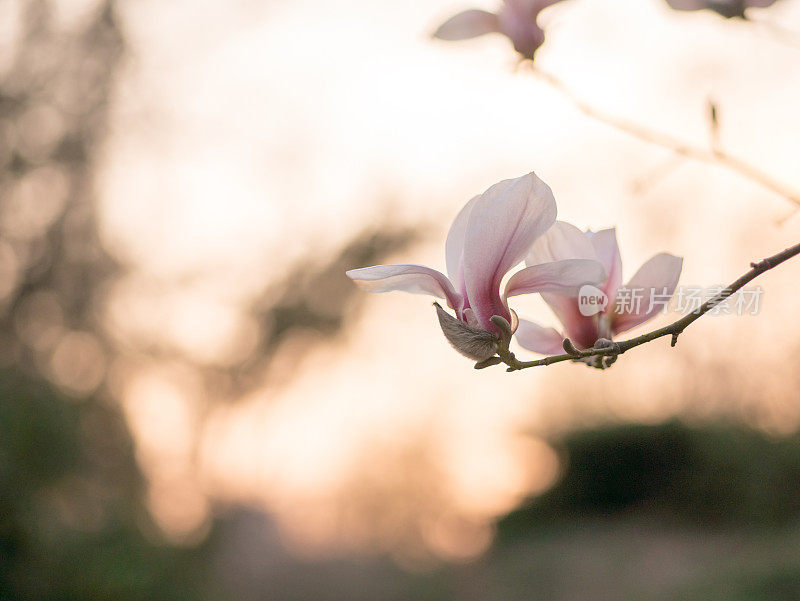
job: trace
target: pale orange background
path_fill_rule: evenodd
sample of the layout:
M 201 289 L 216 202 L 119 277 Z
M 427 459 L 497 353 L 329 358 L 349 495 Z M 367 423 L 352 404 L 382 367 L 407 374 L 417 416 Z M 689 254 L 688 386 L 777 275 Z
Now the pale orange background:
M 553 188 L 561 217 L 583 228 L 617 226 L 626 277 L 656 251 L 684 255 L 683 285 L 725 285 L 758 259 L 797 242 L 800 223 L 788 201 L 725 169 L 687 161 L 660 180 L 652 176 L 672 155 L 588 119 L 516 61 L 508 42 L 496 35 L 458 44 L 432 41 L 429 34 L 445 17 L 472 5 L 492 9 L 492 2 L 361 0 L 239 1 L 139 0 L 118 5 L 131 51 L 112 98 L 112 129 L 96 180 L 104 244 L 130 271 L 113 286 L 105 321 L 123 351 L 108 371 L 135 437 L 138 458 L 149 480 L 151 511 L 173 540 L 195 540 L 202 535 L 214 503 L 245 500 L 276 515 L 287 542 L 300 554 L 363 548 L 382 548 L 410 561 L 429 552 L 445 558 L 474 557 L 491 542 L 491 519 L 513 508 L 523 496 L 546 488 L 557 475 L 558 459 L 542 437 L 562 429 L 609 419 L 655 422 L 677 413 L 699 418 L 728 413 L 777 433 L 796 428 L 800 419 L 796 374 L 798 265 L 789 264 L 759 280 L 765 291 L 759 317 L 707 317 L 692 327 L 671 351 L 664 340 L 631 352 L 605 374 L 569 364 L 508 375 L 499 368 L 478 372 L 445 344 L 428 299 L 398 294 L 372 296 L 358 322 L 333 340 L 291 339 L 248 398 L 218 399 L 207 394 L 195 365 L 232 365 L 254 345 L 253 322 L 241 309 L 268 281 L 279 281 L 300 258 L 331 255 L 363 225 L 383 219 L 430 225 L 430 236 L 392 259 L 444 268 L 443 241 L 451 219 L 466 200 L 499 180 L 534 171 Z M 671 12 L 661 0 L 568 0 L 541 15 L 549 38 L 536 60 L 600 109 L 704 146 L 709 140 L 707 101 L 718 103 L 724 148 L 799 190 L 800 50 L 781 43 L 759 24 L 725 20 L 712 14 Z M 786 0 L 770 9 L 769 20 L 800 30 L 800 3 Z M 181 350 L 191 361 L 160 362 L 144 350 L 152 344 Z M 553 318 L 536 298 L 514 303 L 518 311 L 554 325 Z M 63 0 L 60 19 L 79 21 L 92 4 Z M 733 390 L 753 400 L 746 406 L 725 404 Z M 2 39 L 11 39 L 14 18 L 0 19 Z M 60 374 L 66 385 L 81 386 L 66 366 Z M 299 360 L 296 348 L 313 345 Z

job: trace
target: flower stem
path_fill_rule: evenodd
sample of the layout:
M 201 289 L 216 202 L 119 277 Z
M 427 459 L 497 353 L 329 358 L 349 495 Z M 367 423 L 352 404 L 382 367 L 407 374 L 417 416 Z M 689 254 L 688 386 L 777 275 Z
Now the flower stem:
M 797 244 L 759 262 L 750 263 L 751 269 L 703 304 L 699 308 L 669 325 L 634 338 L 609 344 L 596 344 L 594 348 L 581 351 L 575 348 L 567 338 L 564 343 L 566 353 L 529 361 L 519 361 L 509 349 L 510 337 L 503 336 L 500 342 L 497 355 L 501 362 L 507 365 L 507 371 L 516 371 L 528 368 L 548 365 L 565 361 L 584 360 L 591 357 L 616 357 L 631 349 L 666 336 L 671 336 L 671 346 L 675 346 L 679 335 L 690 325 L 761 274 L 800 254 L 800 244 Z

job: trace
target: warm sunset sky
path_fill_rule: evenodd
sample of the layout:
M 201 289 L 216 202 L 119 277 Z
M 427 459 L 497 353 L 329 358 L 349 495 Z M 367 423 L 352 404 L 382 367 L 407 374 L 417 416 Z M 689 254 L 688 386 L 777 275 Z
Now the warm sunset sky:
M 451 219 L 466 200 L 498 181 L 534 170 L 553 188 L 562 218 L 593 229 L 617 225 L 627 278 L 647 257 L 662 250 L 685 256 L 683 284 L 724 285 L 755 260 L 797 241 L 800 216 L 777 225 L 792 209 L 787 201 L 724 169 L 686 162 L 660 180 L 649 177 L 670 161 L 670 152 L 643 144 L 586 118 L 527 69 L 518 69 L 509 43 L 496 35 L 458 44 L 432 41 L 429 34 L 443 19 L 466 7 L 496 8 L 483 0 L 137 1 L 118 4 L 131 50 L 113 99 L 112 131 L 98 178 L 104 241 L 132 270 L 117 288 L 108 319 L 122 339 L 163 336 L 202 362 L 223 361 L 247 340 L 248 326 L 237 308 L 268 280 L 279 278 L 297 258 L 332 252 L 362 225 L 379 219 L 390 206 L 398 221 L 431 222 L 440 230 L 395 260 L 444 267 L 443 241 Z M 766 360 L 784 352 L 774 341 L 794 324 L 797 265 L 765 278 L 765 313 L 758 318 L 712 317 L 688 332 L 673 352 L 652 344 L 625 357 L 606 374 L 571 365 L 521 373 L 479 372 L 448 347 L 437 329 L 428 299 L 397 294 L 372 296 L 359 324 L 339 340 L 317 345 L 289 386 L 270 387 L 224 408 L 206 408 L 194 376 L 179 366 L 142 362 L 124 367 L 119 385 L 144 466 L 152 480 L 152 506 L 163 525 L 181 535 L 201 526 L 208 509 L 207 499 L 249 499 L 275 512 L 300 551 L 346 537 L 390 547 L 405 544 L 389 522 L 374 536 L 335 526 L 333 516 L 366 486 L 385 492 L 411 516 L 423 516 L 423 542 L 445 557 L 479 553 L 488 543 L 487 519 L 512 507 L 521 495 L 545 486 L 554 477 L 555 457 L 545 444 L 514 433 L 607 412 L 650 421 L 682 409 L 679 398 L 705 388 L 691 377 L 698 362 L 743 366 L 751 350 Z M 557 75 L 598 108 L 702 145 L 708 141 L 707 101 L 718 103 L 724 148 L 800 189 L 796 136 L 800 128 L 800 50 L 775 41 L 764 25 L 724 20 L 713 14 L 671 12 L 662 0 L 568 0 L 541 15 L 549 39 L 536 58 L 538 66 Z M 800 2 L 785 0 L 753 16 L 800 30 Z M 762 381 L 746 369 L 737 371 L 739 386 L 786 397 L 786 380 Z M 421 481 L 396 477 L 418 452 L 425 452 Z M 415 499 L 412 491 L 429 477 L 441 490 L 426 500 Z M 553 320 L 536 300 L 518 304 L 543 320 Z M 64 1 L 64 19 L 80 19 L 79 3 Z M 771 374 L 792 374 L 782 362 Z

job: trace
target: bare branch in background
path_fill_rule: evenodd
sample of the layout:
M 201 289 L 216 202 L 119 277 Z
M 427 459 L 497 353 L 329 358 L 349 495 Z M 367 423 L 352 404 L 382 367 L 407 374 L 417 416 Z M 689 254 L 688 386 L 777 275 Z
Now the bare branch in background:
M 693 160 L 720 165 L 780 195 L 800 207 L 800 192 L 777 180 L 757 168 L 717 147 L 705 148 L 690 144 L 664 133 L 652 130 L 641 125 L 613 115 L 608 114 L 596 108 L 578 95 L 559 78 L 531 63 L 531 67 L 535 75 L 558 91 L 585 115 L 645 142 L 668 149 L 677 155 Z

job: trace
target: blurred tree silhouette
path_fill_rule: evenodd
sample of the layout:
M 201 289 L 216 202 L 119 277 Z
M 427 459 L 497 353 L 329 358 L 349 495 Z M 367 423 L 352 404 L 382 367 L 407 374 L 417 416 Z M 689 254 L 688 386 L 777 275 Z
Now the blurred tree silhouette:
M 118 406 L 105 386 L 107 366 L 118 351 L 101 321 L 107 282 L 124 271 L 100 244 L 93 187 L 95 164 L 108 129 L 110 93 L 126 49 L 112 0 L 101 1 L 82 23 L 68 27 L 59 22 L 52 1 L 22 0 L 18 42 L 9 68 L 0 71 L 0 599 L 206 599 L 212 584 L 201 576 L 209 556 L 208 544 L 192 550 L 171 548 L 163 542 L 144 505 L 145 483 L 134 458 L 132 441 Z M 379 233 L 363 231 L 326 264 L 299 265 L 283 284 L 270 284 L 249 311 L 270 324 L 252 355 L 225 374 L 206 366 L 194 366 L 213 379 L 224 374 L 231 393 L 249 385 L 284 338 L 304 327 L 325 336 L 337 333 L 353 313 L 350 301 L 358 297 L 343 272 L 354 263 L 376 261 L 383 254 L 408 243 L 416 234 L 408 228 Z
M 640 513 L 656 514 L 669 522 L 706 531 L 740 527 L 767 528 L 784 526 L 800 519 L 800 440 L 796 436 L 783 439 L 772 439 L 761 433 L 738 426 L 717 425 L 712 427 L 690 428 L 677 421 L 655 426 L 625 425 L 572 434 L 560 443 L 566 467 L 559 483 L 548 492 L 507 516 L 499 524 L 501 538 L 513 538 L 516 533 L 548 524 L 577 519 L 610 517 Z
M 199 599 L 203 581 L 199 567 L 200 551 L 174 550 L 157 543 L 157 533 L 142 504 L 143 483 L 133 459 L 132 444 L 117 409 L 92 397 L 76 405 L 40 381 L 13 371 L 0 372 L 0 570 L 0 599 Z
M 246 310 L 261 326 L 257 343 L 246 358 L 228 370 L 217 370 L 207 367 L 205 371 L 210 385 L 223 398 L 238 398 L 254 386 L 263 385 L 262 376 L 284 342 L 294 336 L 309 334 L 317 338 L 334 336 L 342 330 L 350 320 L 355 318 L 366 299 L 343 273 L 354 265 L 378 263 L 384 257 L 407 246 L 424 235 L 423 228 L 400 226 L 396 224 L 379 224 L 360 231 L 334 256 L 323 262 L 317 257 L 305 260 L 294 266 L 283 281 L 267 284 Z M 293 349 L 293 353 L 304 353 L 310 351 L 310 344 Z M 290 368 L 297 362 L 287 362 L 285 367 Z M 282 377 L 293 375 L 283 372 Z
M 169 547 L 151 521 L 144 502 L 146 482 L 137 465 L 130 433 L 106 383 L 106 368 L 119 351 L 101 320 L 106 284 L 123 270 L 104 250 L 98 235 L 92 177 L 108 128 L 110 94 L 126 48 L 111 0 L 101 1 L 79 25 L 63 26 L 48 0 L 21 0 L 20 37 L 11 62 L 0 70 L 0 599 L 96 600 L 289 599 L 353 599 L 366 591 L 371 599 L 529 599 L 546 589 L 546 580 L 531 584 L 532 565 L 546 566 L 549 547 L 536 548 L 544 529 L 556 530 L 555 538 L 591 520 L 604 523 L 617 537 L 618 520 L 647 513 L 701 532 L 750 527 L 786 532 L 800 516 L 800 443 L 794 438 L 776 442 L 755 433 L 724 428 L 690 429 L 675 423 L 656 427 L 633 426 L 573 435 L 561 445 L 568 462 L 561 482 L 551 491 L 500 522 L 501 546 L 497 552 L 469 566 L 442 567 L 423 575 L 409 575 L 384 559 L 301 562 L 285 553 L 274 529 L 263 528 L 264 516 L 230 508 L 214 521 L 209 538 L 193 549 Z M 218 398 L 233 397 L 254 384 L 288 338 L 303 333 L 332 337 L 343 330 L 364 298 L 343 274 L 349 266 L 373 264 L 419 237 L 419 228 L 378 226 L 360 231 L 332 258 L 295 265 L 283 282 L 268 283 L 251 306 L 243 308 L 265 326 L 249 356 L 226 368 L 194 365 Z M 763 591 L 785 591 L 784 598 L 797 598 L 800 567 L 788 564 L 742 576 L 732 586 L 742 599 L 768 598 Z M 721 586 L 704 581 L 687 587 L 681 598 L 718 599 Z M 357 511 L 386 512 L 384 499 L 377 494 Z M 511 592 L 486 593 L 486 580 L 508 582 Z M 423 480 L 416 486 L 420 499 L 429 499 L 436 489 Z M 760 552 L 783 547 L 767 537 L 752 546 Z M 525 541 L 529 554 L 502 555 L 518 541 Z M 569 558 L 555 558 L 572 570 Z
M 0 80 L 0 133 L 2 140 L 0 194 L 0 232 L 0 269 L 5 277 L 0 303 L 2 364 L 49 377 L 79 393 L 89 393 L 100 385 L 107 344 L 98 325 L 97 303 L 100 284 L 117 269 L 113 261 L 103 252 L 98 240 L 92 189 L 92 159 L 106 130 L 108 95 L 124 44 L 115 20 L 111 1 L 100 5 L 94 18 L 78 32 L 62 31 L 53 21 L 52 6 L 45 0 L 32 0 L 24 4 L 20 39 L 13 64 Z M 85 364 L 79 351 L 65 361 L 70 349 L 89 352 L 95 366 Z M 58 361 L 58 346 L 62 345 L 62 360 Z M 80 332 L 83 337 L 68 336 Z
M 106 130 L 109 91 L 124 47 L 111 2 L 101 3 L 92 18 L 76 31 L 66 31 L 56 23 L 50 2 L 35 0 L 23 3 L 19 43 L 11 67 L 0 76 L 0 268 L 3 282 L 0 286 L 0 359 L 4 368 L 0 373 L 0 599 L 192 599 L 198 578 L 186 578 L 195 558 L 191 553 L 163 548 L 143 506 L 143 482 L 134 460 L 131 441 L 117 406 L 106 401 L 100 387 L 110 346 L 99 323 L 97 306 L 102 283 L 118 269 L 99 244 L 92 187 L 93 159 Z M 66 394 L 56 391 L 46 380 L 54 381 Z
M 800 518 L 800 440 L 797 436 L 775 439 L 740 426 L 719 424 L 689 427 L 677 421 L 658 425 L 625 424 L 571 433 L 557 443 L 566 464 L 560 480 L 551 490 L 510 513 L 498 523 L 498 543 L 487 561 L 497 573 L 497 598 L 558 600 L 579 599 L 703 600 L 730 599 L 797 599 L 800 594 L 800 563 L 794 550 Z

